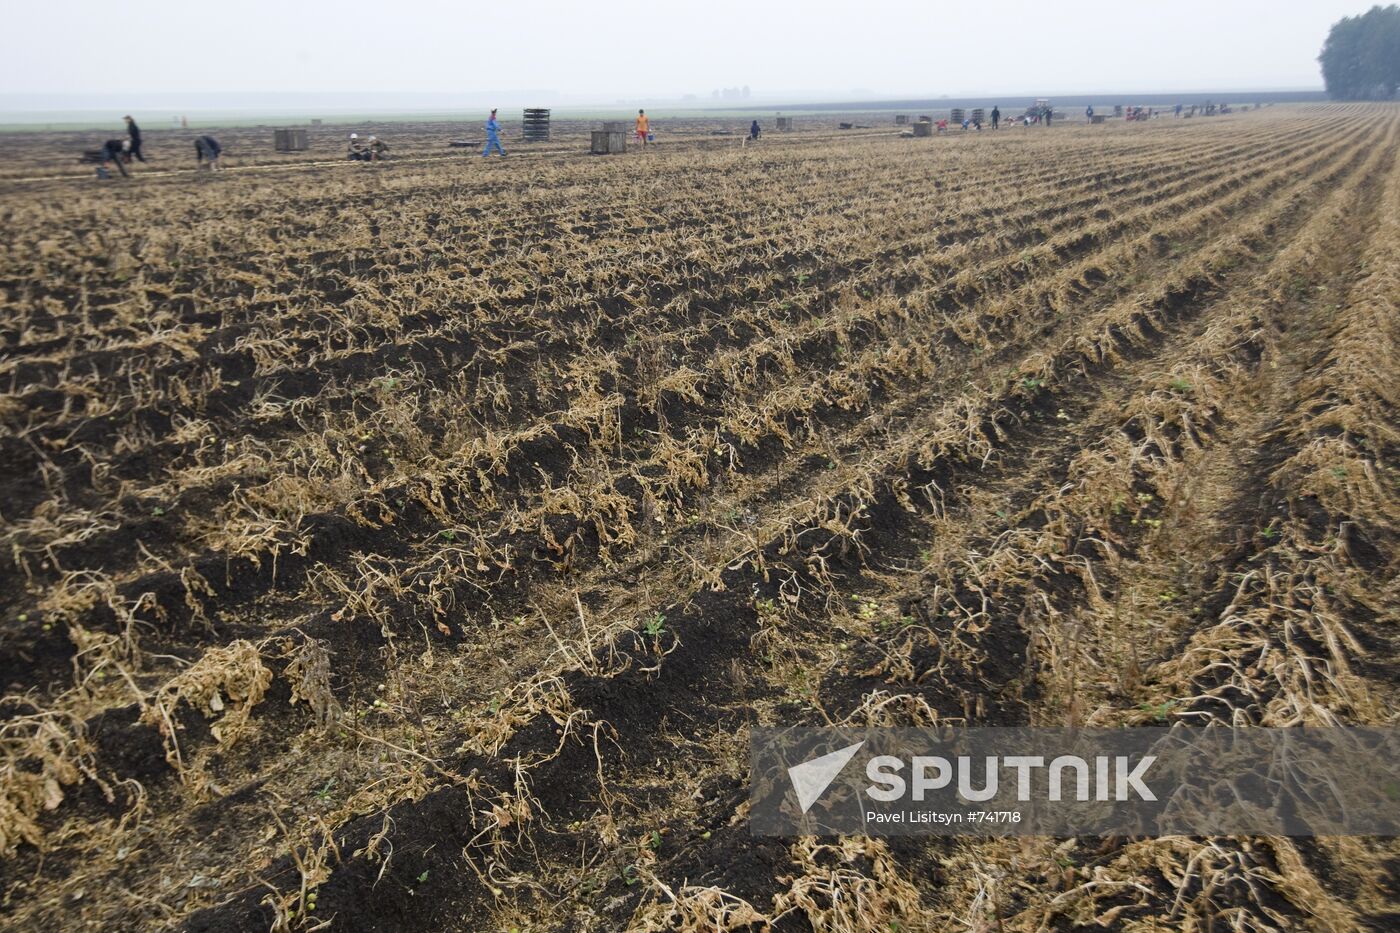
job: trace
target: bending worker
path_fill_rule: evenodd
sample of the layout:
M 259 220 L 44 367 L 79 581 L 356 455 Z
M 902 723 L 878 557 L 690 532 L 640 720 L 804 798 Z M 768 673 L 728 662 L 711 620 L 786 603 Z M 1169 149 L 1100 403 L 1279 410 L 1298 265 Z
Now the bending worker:
M 220 166 L 221 146 L 214 137 L 207 135 L 202 135 L 193 140 L 197 159 L 197 168 L 202 167 L 206 164 L 210 171 L 217 171 Z
M 100 151 L 102 161 L 96 172 L 98 178 L 110 178 L 110 167 L 114 164 L 124 178 L 128 175 L 124 165 L 129 160 L 130 144 L 129 140 L 110 139 L 106 141 Z

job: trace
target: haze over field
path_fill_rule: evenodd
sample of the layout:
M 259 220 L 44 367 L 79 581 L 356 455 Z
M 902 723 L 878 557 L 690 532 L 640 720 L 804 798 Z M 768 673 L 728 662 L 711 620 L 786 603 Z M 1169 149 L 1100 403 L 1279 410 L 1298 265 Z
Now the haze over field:
M 1067 0 L 1051 5 L 1023 0 L 927 4 L 873 0 L 862 5 L 726 0 L 657 4 L 635 0 L 613 0 L 583 5 L 557 0 L 537 0 L 467 9 L 462 4 L 414 0 L 389 5 L 365 0 L 253 1 L 225 8 L 160 0 L 140 0 L 120 7 L 83 0 L 67 3 L 18 5 L 11 10 L 0 70 L 0 110 L 56 110 L 111 106 L 115 94 L 131 107 L 266 108 L 269 93 L 292 106 L 326 106 L 323 95 L 365 91 L 388 108 L 408 108 L 534 102 L 553 105 L 611 103 L 623 98 L 714 100 L 716 90 L 748 86 L 753 100 L 865 99 L 1042 91 L 1048 93 L 1321 88 L 1316 56 L 1331 22 L 1363 8 L 1356 0 L 1317 0 L 1289 6 L 1263 0 L 1124 5 L 1106 0 Z

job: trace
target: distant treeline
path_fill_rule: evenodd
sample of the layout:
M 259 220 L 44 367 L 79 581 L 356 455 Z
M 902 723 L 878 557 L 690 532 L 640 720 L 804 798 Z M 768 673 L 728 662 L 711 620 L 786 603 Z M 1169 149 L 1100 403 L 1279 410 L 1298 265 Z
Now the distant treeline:
M 1362 15 L 1344 18 L 1332 26 L 1319 58 L 1327 91 L 1332 98 L 1342 100 L 1392 99 L 1400 85 L 1400 6 L 1390 5 L 1385 7 L 1375 6 Z

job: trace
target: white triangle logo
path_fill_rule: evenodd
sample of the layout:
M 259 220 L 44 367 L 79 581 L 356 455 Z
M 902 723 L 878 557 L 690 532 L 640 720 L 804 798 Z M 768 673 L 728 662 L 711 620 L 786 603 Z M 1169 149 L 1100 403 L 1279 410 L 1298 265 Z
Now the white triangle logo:
M 861 747 L 866 743 L 862 741 L 789 768 L 788 773 L 796 792 L 801 809 L 804 815 L 821 796 L 827 788 Z

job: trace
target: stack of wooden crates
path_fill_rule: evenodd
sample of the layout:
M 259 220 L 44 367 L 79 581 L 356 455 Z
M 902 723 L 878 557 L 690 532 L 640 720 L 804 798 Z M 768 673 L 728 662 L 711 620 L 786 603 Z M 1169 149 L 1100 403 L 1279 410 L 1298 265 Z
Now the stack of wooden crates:
M 550 137 L 550 109 L 533 108 L 524 110 L 522 124 L 522 136 L 524 142 L 535 142 L 548 141 Z

